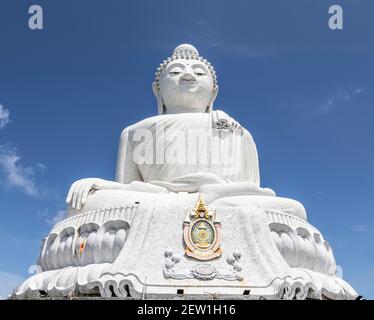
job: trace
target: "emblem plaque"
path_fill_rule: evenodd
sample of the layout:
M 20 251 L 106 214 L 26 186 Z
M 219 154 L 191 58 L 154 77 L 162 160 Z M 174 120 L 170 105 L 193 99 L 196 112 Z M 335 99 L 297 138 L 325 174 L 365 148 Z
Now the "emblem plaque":
M 222 249 L 220 248 L 221 242 L 221 223 L 216 218 L 216 212 L 212 213 L 209 211 L 200 195 L 195 209 L 187 213 L 184 223 L 184 241 L 186 246 L 185 251 L 186 255 L 199 260 L 209 260 L 218 257 L 222 254 Z

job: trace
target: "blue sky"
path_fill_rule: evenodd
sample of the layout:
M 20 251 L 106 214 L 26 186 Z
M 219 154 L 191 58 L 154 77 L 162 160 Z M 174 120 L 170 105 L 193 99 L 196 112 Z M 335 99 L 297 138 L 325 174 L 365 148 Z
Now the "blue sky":
M 374 186 L 374 109 L 374 2 L 369 0 L 343 1 L 305 0 L 259 1 L 102 1 L 84 0 L 44 1 L 1 0 L 0 8 L 0 297 L 28 275 L 28 268 L 36 262 L 41 241 L 65 209 L 64 199 L 71 183 L 79 178 L 94 177 L 113 179 L 119 133 L 128 125 L 158 113 L 151 86 L 156 67 L 180 43 L 191 43 L 212 63 L 217 72 L 220 90 L 216 105 L 234 117 L 252 133 L 258 147 L 262 185 L 274 189 L 278 195 L 300 200 L 305 206 L 311 223 L 320 229 L 333 248 L 337 262 L 343 269 L 343 276 L 363 296 L 374 299 Z M 344 9 L 344 30 L 333 31 L 328 28 L 328 6 L 339 3 Z M 44 8 L 44 29 L 37 31 L 28 29 L 28 7 L 37 3 Z

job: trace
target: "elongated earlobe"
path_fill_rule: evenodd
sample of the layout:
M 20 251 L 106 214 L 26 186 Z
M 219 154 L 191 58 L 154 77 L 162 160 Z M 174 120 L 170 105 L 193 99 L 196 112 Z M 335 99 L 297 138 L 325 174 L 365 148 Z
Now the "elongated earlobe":
M 153 82 L 152 85 L 153 92 L 156 98 L 157 102 L 158 109 L 158 113 L 159 115 L 166 114 L 166 109 L 163 103 L 159 88 L 156 82 Z
M 207 113 L 209 113 L 213 111 L 213 105 L 216 98 L 217 97 L 219 88 L 217 84 L 213 89 L 212 96 L 208 106 L 206 110 Z

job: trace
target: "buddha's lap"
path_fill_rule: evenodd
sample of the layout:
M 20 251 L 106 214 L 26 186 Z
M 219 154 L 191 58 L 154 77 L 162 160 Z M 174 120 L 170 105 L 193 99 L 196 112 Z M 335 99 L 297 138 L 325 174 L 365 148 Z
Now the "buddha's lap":
M 87 212 L 102 210 L 113 208 L 120 208 L 134 206 L 162 206 L 183 205 L 196 202 L 198 195 L 196 194 L 186 194 L 180 195 L 177 193 L 159 193 L 145 192 L 126 190 L 97 190 L 88 197 L 87 201 L 82 210 L 69 209 L 69 216 L 71 216 Z
M 287 198 L 271 196 L 253 195 L 248 195 L 242 196 L 235 196 L 222 198 L 214 201 L 211 205 L 215 207 L 227 207 L 246 206 L 250 207 L 252 206 L 264 209 L 265 210 L 274 210 L 278 211 L 298 217 L 302 219 L 307 220 L 306 210 L 303 205 L 299 202 L 295 200 Z
M 198 193 L 155 193 L 121 190 L 98 190 L 90 195 L 83 209 L 79 211 L 71 209 L 68 216 L 71 216 L 85 212 L 103 210 L 111 208 L 120 208 L 132 206 L 148 206 L 182 207 L 189 208 L 194 206 L 198 197 Z M 214 201 L 209 205 L 214 208 L 223 207 L 235 207 L 239 206 L 256 207 L 266 210 L 275 210 L 307 220 L 306 212 L 304 206 L 298 201 L 286 198 L 257 195 L 242 195 L 238 196 L 234 196 L 221 198 Z

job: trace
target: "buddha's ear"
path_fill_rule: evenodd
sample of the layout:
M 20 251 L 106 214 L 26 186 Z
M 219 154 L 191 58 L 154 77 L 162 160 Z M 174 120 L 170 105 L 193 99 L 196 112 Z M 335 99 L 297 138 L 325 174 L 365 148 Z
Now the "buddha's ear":
M 153 82 L 152 85 L 153 92 L 156 98 L 158 107 L 158 114 L 160 115 L 166 113 L 166 111 L 164 107 L 163 101 L 161 96 L 159 88 L 156 82 Z
M 214 87 L 213 90 L 211 99 L 207 108 L 207 111 L 205 112 L 209 112 L 208 113 L 213 111 L 213 105 L 216 98 L 217 97 L 219 88 L 218 85 Z

